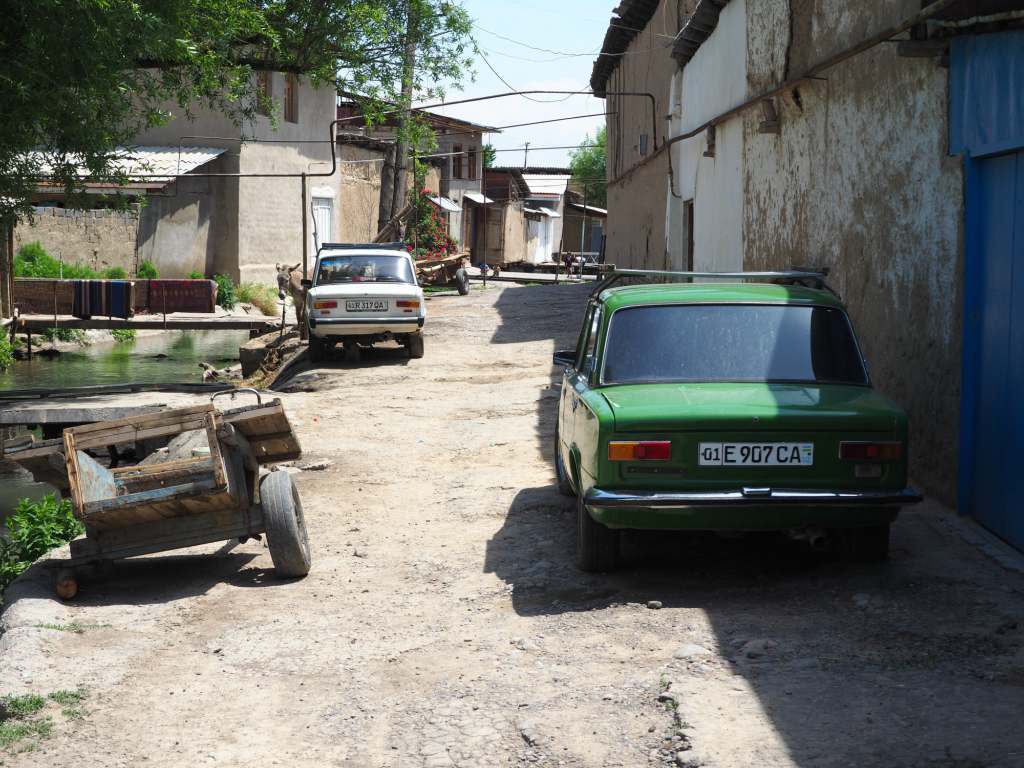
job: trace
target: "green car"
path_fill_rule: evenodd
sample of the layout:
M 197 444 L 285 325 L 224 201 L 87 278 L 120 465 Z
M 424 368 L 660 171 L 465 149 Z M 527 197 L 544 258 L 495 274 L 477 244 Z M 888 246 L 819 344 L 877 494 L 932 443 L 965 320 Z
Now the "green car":
M 555 442 L 555 461 L 560 491 L 577 498 L 578 566 L 585 571 L 606 571 L 617 565 L 621 529 L 685 530 L 731 532 L 781 530 L 817 549 L 836 551 L 854 560 L 877 560 L 887 558 L 890 526 L 901 506 L 922 500 L 907 485 L 907 419 L 904 411 L 873 388 L 846 310 L 818 273 L 657 273 L 620 270 L 603 281 L 590 296 L 576 350 L 554 353 L 555 365 L 565 365 Z M 616 286 L 618 281 L 652 275 L 685 277 L 688 282 Z M 731 282 L 689 282 L 710 276 Z

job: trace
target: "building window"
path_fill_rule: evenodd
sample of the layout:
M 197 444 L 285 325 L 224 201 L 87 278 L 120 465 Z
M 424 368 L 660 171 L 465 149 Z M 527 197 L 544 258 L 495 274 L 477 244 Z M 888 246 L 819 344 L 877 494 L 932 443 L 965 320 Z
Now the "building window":
M 452 177 L 455 179 L 463 179 L 463 159 L 462 155 L 463 149 L 462 145 L 457 144 L 453 146 L 454 154 L 452 158 Z
M 638 147 L 640 156 L 644 156 L 648 154 L 648 150 L 649 136 L 646 134 L 640 134 Z
M 477 177 L 477 151 L 475 148 L 468 151 L 468 157 L 467 178 L 474 181 Z
M 256 73 L 257 89 L 259 97 L 259 101 L 257 105 L 257 113 L 263 115 L 270 115 L 270 105 L 272 98 L 272 73 L 268 71 L 260 71 Z
M 298 123 L 298 94 L 299 88 L 298 77 L 294 74 L 287 74 L 285 80 L 284 107 L 284 121 L 292 123 Z

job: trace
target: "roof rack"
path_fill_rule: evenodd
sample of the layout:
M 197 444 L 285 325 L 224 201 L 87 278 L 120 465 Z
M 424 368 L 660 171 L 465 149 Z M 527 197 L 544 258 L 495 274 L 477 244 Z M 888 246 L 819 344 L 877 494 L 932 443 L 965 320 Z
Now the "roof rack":
M 825 282 L 829 269 L 797 269 L 784 271 L 709 272 L 625 269 L 614 269 L 602 280 L 596 286 L 591 293 L 592 298 L 626 277 L 669 277 L 711 279 L 723 279 L 788 284 L 829 291 L 838 297 L 838 294 Z
M 324 250 L 347 249 L 372 250 L 406 250 L 406 245 L 402 242 L 392 242 L 388 243 L 322 243 L 319 247 L 317 253 Z

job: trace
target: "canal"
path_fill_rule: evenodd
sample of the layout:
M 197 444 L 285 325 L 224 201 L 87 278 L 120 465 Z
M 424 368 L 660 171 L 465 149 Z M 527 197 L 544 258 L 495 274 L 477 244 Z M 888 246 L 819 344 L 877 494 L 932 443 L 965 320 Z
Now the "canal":
M 55 357 L 37 356 L 30 361 L 16 361 L 7 371 L 0 371 L 0 390 L 60 388 L 128 383 L 201 383 L 203 372 L 199 364 L 205 362 L 218 369 L 237 363 L 239 347 L 248 340 L 248 331 L 174 331 L 142 337 L 133 342 L 124 344 L 106 343 L 90 345 Z M 0 461 L 0 523 L 12 512 L 22 498 L 38 499 L 53 489 L 45 485 L 35 483 L 30 475 L 13 464 Z

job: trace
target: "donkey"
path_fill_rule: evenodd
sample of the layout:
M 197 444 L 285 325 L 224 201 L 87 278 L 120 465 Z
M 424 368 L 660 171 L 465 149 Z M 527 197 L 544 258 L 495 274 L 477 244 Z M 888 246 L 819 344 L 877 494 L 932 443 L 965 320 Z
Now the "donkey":
M 283 301 L 288 294 L 292 297 L 301 339 L 306 340 L 308 331 L 306 321 L 306 290 L 301 283 L 302 278 L 301 263 L 290 267 L 286 265 L 276 264 L 279 297 Z

